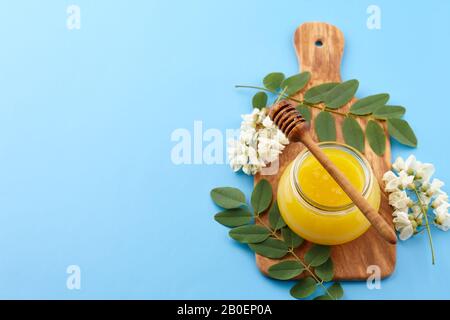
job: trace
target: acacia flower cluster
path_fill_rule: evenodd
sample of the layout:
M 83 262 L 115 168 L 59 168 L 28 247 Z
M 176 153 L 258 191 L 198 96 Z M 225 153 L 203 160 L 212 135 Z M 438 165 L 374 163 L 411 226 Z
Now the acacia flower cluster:
M 258 109 L 254 108 L 252 113 L 248 114 L 242 115 L 243 120 L 240 127 L 240 134 L 238 140 L 232 140 L 228 142 L 228 154 L 230 165 L 235 172 L 241 170 L 248 175 L 254 175 L 259 172 L 271 162 L 277 160 L 279 155 L 289 142 L 285 135 L 282 133 L 269 117 L 267 108 Z
M 450 227 L 450 220 L 448 196 L 445 192 L 441 190 L 444 183 L 438 179 L 432 179 L 435 170 L 433 165 L 429 163 L 423 163 L 417 160 L 412 154 L 405 160 L 400 157 L 392 164 L 392 171 L 385 172 L 383 179 L 385 186 L 385 190 L 389 195 L 389 203 L 394 208 L 393 217 L 394 224 L 401 240 L 405 240 L 427 228 L 430 239 L 432 245 L 431 236 L 429 229 L 431 220 L 435 226 L 443 231 L 447 231 Z

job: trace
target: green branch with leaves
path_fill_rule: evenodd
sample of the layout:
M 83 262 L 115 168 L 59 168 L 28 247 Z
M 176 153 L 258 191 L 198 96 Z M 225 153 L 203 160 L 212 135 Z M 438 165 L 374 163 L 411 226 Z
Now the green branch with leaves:
M 237 88 L 247 88 L 259 90 L 253 97 L 252 104 L 254 108 L 262 109 L 268 106 L 268 93 L 275 95 L 277 100 L 286 99 L 297 103 L 297 109 L 307 121 L 311 122 L 312 115 L 311 109 L 321 110 L 314 120 L 314 128 L 319 141 L 336 141 L 336 128 L 335 119 L 332 115 L 344 118 L 342 126 L 342 132 L 346 143 L 363 153 L 365 148 L 365 136 L 373 152 L 380 156 L 384 155 L 387 137 L 381 123 L 387 123 L 388 134 L 402 144 L 412 147 L 417 147 L 417 139 L 411 127 L 407 121 L 401 118 L 405 113 L 405 108 L 401 106 L 393 106 L 387 104 L 390 97 L 387 93 L 376 94 L 361 99 L 352 104 L 348 111 L 339 110 L 351 101 L 355 95 L 359 86 L 359 81 L 354 79 L 340 83 L 326 83 L 311 87 L 305 93 L 302 100 L 293 97 L 310 82 L 311 75 L 308 71 L 286 78 L 284 74 L 279 72 L 273 72 L 263 78 L 263 87 L 258 86 L 236 85 Z M 366 131 L 364 131 L 357 119 L 363 119 L 367 121 Z
M 229 236 L 240 243 L 247 244 L 250 249 L 258 254 L 271 259 L 285 259 L 279 260 L 268 269 L 268 275 L 272 278 L 279 280 L 288 280 L 303 276 L 290 290 L 290 294 L 295 298 L 299 299 L 306 298 L 312 295 L 320 288 L 323 292 L 313 299 L 318 300 L 336 300 L 342 298 L 344 292 L 340 283 L 336 282 L 329 286 L 325 284 L 334 278 L 334 266 L 330 255 L 331 247 L 313 244 L 302 258 L 296 253 L 296 249 L 305 244 L 304 240 L 293 232 L 286 224 L 280 214 L 277 203 L 272 198 L 272 188 L 268 180 L 262 179 L 255 187 L 251 196 L 251 206 L 254 210 L 250 210 L 243 192 L 236 188 L 228 187 L 223 187 L 212 189 L 210 195 L 215 204 L 224 209 L 215 215 L 215 220 L 225 226 L 232 228 L 229 232 Z M 268 213 L 268 224 L 262 217 Z

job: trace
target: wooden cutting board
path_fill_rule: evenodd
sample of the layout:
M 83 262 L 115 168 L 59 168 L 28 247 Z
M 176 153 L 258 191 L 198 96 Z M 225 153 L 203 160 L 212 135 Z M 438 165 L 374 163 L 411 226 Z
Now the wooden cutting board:
M 297 98 L 301 98 L 305 91 L 310 87 L 326 82 L 341 82 L 340 69 L 344 46 L 344 38 L 342 32 L 334 26 L 324 23 L 313 22 L 303 24 L 295 31 L 294 44 L 299 63 L 300 71 L 311 71 L 311 81 L 305 89 L 298 93 Z M 332 257 L 335 268 L 335 280 L 365 280 L 369 276 L 368 267 L 372 265 L 379 266 L 382 278 L 390 275 L 395 270 L 396 256 L 396 245 L 389 244 L 378 235 L 372 226 L 367 232 L 357 239 L 349 243 L 332 247 Z M 298 154 L 304 147 L 299 143 L 291 143 L 285 149 L 279 158 L 279 169 L 273 175 L 257 175 L 254 180 L 255 184 L 262 178 L 267 179 L 273 187 L 275 198 L 279 179 L 287 165 L 296 158 Z M 366 142 L 365 156 L 371 164 L 375 175 L 382 187 L 382 175 L 390 168 L 391 156 L 390 142 L 387 138 L 386 145 L 386 151 L 384 157 L 375 155 Z M 392 210 L 389 205 L 386 195 L 382 194 L 380 213 L 392 226 Z M 270 266 L 279 261 L 256 255 L 256 262 L 259 269 L 265 274 Z M 344 142 L 341 129 L 343 118 L 336 116 L 337 136 L 337 141 Z M 297 254 L 302 257 L 310 244 L 308 243 L 297 249 Z M 341 109 L 343 111 L 347 110 L 357 100 L 355 99 Z M 313 123 L 318 110 L 312 109 Z M 358 120 L 364 129 L 366 125 L 366 120 Z M 314 130 L 310 131 L 317 142 Z M 263 216 L 267 220 L 267 215 Z

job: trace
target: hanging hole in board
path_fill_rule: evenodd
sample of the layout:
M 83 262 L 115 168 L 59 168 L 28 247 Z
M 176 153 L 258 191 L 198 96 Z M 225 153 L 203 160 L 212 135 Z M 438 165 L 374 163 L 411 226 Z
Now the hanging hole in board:
M 315 41 L 315 46 L 318 47 L 322 47 L 323 45 L 323 44 L 322 40 L 319 39 Z

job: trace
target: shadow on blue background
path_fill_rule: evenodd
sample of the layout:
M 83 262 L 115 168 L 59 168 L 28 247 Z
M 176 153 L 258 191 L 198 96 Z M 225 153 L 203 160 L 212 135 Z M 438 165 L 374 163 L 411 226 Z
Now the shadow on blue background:
M 413 152 L 419 160 L 435 163 L 439 179 L 450 181 L 447 152 L 449 144 L 447 91 L 450 66 L 448 59 L 450 27 L 450 3 L 442 1 L 376 1 L 382 12 L 382 30 L 369 30 L 366 26 L 368 1 L 278 1 L 181 1 L 74 1 L 81 7 L 81 30 L 67 30 L 66 1 L 31 2 L 26 1 L 2 2 L 0 13 L 0 67 L 0 298 L 186 298 L 287 299 L 291 284 L 267 279 L 258 272 L 252 253 L 228 238 L 226 229 L 214 222 L 213 215 L 218 210 L 209 199 L 209 189 L 222 185 L 238 186 L 249 194 L 252 184 L 251 178 L 233 174 L 227 165 L 175 165 L 171 160 L 171 133 L 180 127 L 192 130 L 195 119 L 203 121 L 204 130 L 238 128 L 241 114 L 250 111 L 251 92 L 235 90 L 233 86 L 238 83 L 258 84 L 266 73 L 277 70 L 293 75 L 298 69 L 292 43 L 293 32 L 299 24 L 308 21 L 325 21 L 338 26 L 345 33 L 346 43 L 342 71 L 343 79 L 357 78 L 361 81 L 360 96 L 389 91 L 392 104 L 406 105 L 408 118 L 419 138 L 419 148 L 412 150 L 393 143 L 393 156 L 406 156 Z M 368 290 L 365 283 L 344 283 L 346 299 L 449 298 L 450 273 L 449 236 L 438 231 L 433 233 L 438 263 L 433 267 L 425 235 L 398 245 L 398 261 L 395 275 L 383 281 L 381 290 Z M 66 285 L 66 267 L 73 264 L 81 267 L 81 290 L 67 290 Z

